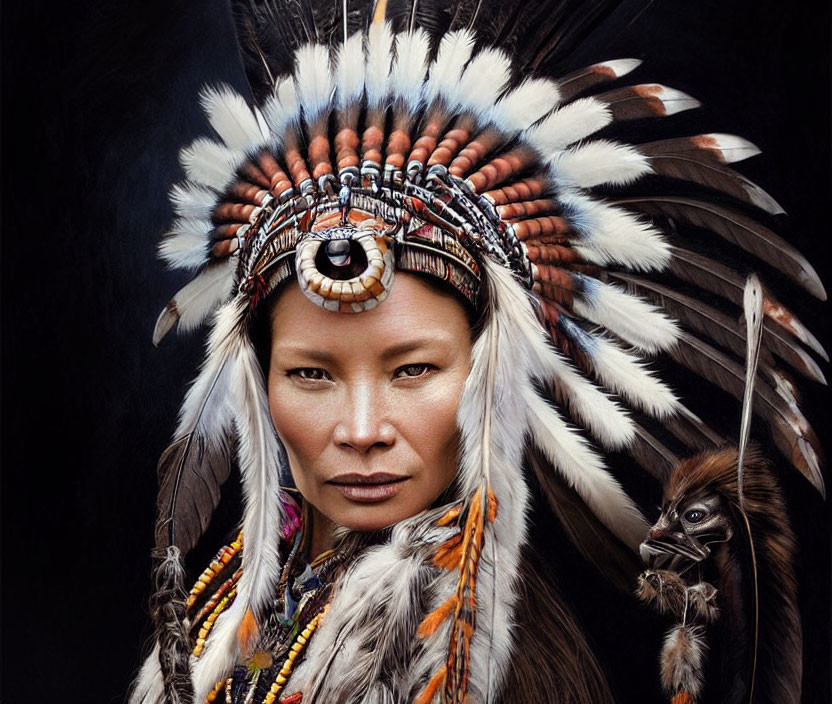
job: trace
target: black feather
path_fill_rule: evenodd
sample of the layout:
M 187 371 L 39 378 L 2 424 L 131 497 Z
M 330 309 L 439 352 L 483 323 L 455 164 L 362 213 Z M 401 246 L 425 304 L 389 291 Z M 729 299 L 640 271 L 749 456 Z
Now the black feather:
M 229 442 L 223 437 L 206 437 L 196 430 L 172 443 L 163 453 L 158 464 L 159 487 L 157 500 L 158 514 L 156 529 L 156 548 L 176 547 L 184 554 L 191 550 L 207 527 L 211 516 L 219 501 L 221 486 L 227 480 L 231 470 L 233 453 Z
M 725 298 L 738 306 L 742 306 L 744 279 L 741 275 L 729 267 L 700 254 L 673 246 L 671 248 L 672 256 L 670 268 L 673 273 L 680 278 L 718 296 Z M 774 330 L 778 328 L 794 336 L 827 361 L 829 358 L 821 344 L 801 322 L 797 317 L 766 292 L 765 296 L 764 311 L 766 318 L 764 325 L 767 330 Z
M 538 483 L 550 506 L 570 539 L 580 552 L 604 574 L 617 588 L 626 593 L 631 593 L 638 574 L 643 568 L 635 553 L 617 539 L 587 506 L 575 490 L 568 485 L 561 475 L 538 450 L 531 448 L 527 454 L 527 461 L 533 471 Z
M 826 300 L 826 292 L 814 269 L 805 257 L 786 241 L 750 217 L 729 208 L 690 198 L 663 196 L 650 197 L 639 197 L 620 199 L 617 203 L 647 214 L 677 218 L 688 223 L 711 231 L 775 267 L 820 300 Z
M 627 274 L 612 272 L 608 276 L 626 283 L 632 292 L 645 295 L 683 325 L 740 356 L 745 354 L 745 334 L 742 326 L 731 316 L 701 301 L 660 284 Z M 764 329 L 760 366 L 764 373 L 771 376 L 775 362 L 771 355 L 775 355 L 809 378 L 824 384 L 826 380 L 819 366 L 796 341 L 781 333 L 778 328 L 770 325 Z

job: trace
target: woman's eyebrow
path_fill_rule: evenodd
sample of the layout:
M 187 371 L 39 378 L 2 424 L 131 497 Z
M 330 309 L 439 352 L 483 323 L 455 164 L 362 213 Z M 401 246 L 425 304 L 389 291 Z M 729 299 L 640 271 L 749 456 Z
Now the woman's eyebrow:
M 406 341 L 386 348 L 381 355 L 385 360 L 423 349 L 432 345 L 445 346 L 452 342 L 444 336 L 431 336 L 429 337 L 419 338 Z
M 272 353 L 278 358 L 284 357 L 290 355 L 301 357 L 313 361 L 325 363 L 330 363 L 334 360 L 334 356 L 327 350 L 320 348 L 306 347 L 295 345 L 276 345 Z

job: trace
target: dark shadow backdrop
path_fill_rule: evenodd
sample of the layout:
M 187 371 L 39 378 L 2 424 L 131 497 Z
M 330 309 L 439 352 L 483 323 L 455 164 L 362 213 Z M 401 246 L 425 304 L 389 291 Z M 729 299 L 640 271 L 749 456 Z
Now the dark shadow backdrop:
M 154 248 L 169 216 L 165 192 L 179 176 L 175 151 L 185 141 L 208 131 L 195 101 L 203 81 L 226 81 L 242 90 L 243 78 L 224 2 L 157 1 L 3 4 L 2 457 L 3 461 L 2 700 L 8 704 L 54 701 L 69 703 L 120 702 L 139 663 L 141 645 L 149 633 L 146 611 L 155 502 L 155 463 L 174 426 L 178 405 L 202 355 L 201 335 L 168 340 L 157 350 L 149 343 L 155 317 L 182 279 L 163 270 Z M 696 95 L 706 106 L 676 125 L 672 132 L 716 131 L 742 133 L 765 151 L 740 169 L 768 189 L 790 214 L 779 230 L 801 248 L 829 285 L 830 121 L 830 6 L 824 2 L 788 6 L 776 0 L 668 1 L 654 3 L 631 26 L 614 26 L 598 33 L 573 64 L 632 55 L 646 60 L 633 80 L 663 82 Z M 537 539 L 548 542 L 566 593 L 581 614 L 615 680 L 622 701 L 659 701 L 653 668 L 660 628 L 648 619 L 616 614 L 625 603 L 559 542 L 557 526 L 541 522 Z M 801 541 L 801 603 L 806 627 L 806 702 L 829 701 L 829 510 L 799 478 L 788 476 L 786 486 Z M 801 298 L 792 287 L 782 296 L 830 348 L 829 308 Z M 827 429 L 829 396 L 821 388 L 809 387 L 804 400 L 820 434 Z M 204 563 L 232 519 L 233 494 L 223 518 L 192 563 Z

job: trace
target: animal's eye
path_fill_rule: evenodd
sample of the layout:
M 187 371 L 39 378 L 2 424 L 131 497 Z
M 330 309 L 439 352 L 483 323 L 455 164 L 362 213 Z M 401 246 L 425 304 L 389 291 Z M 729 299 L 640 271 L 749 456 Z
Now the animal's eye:
M 701 521 L 705 518 L 706 514 L 705 510 L 699 509 L 692 509 L 685 512 L 684 517 L 685 521 L 692 523 L 697 523 Z

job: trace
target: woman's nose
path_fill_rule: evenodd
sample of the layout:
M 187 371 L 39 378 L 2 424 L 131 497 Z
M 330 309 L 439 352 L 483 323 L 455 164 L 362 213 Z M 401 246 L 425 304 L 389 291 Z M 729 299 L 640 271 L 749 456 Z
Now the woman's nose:
M 395 440 L 395 428 L 387 417 L 383 393 L 369 384 L 363 384 L 350 389 L 342 414 L 341 420 L 335 428 L 333 439 L 337 445 L 355 450 L 363 454 L 374 448 L 382 448 L 392 446 Z

